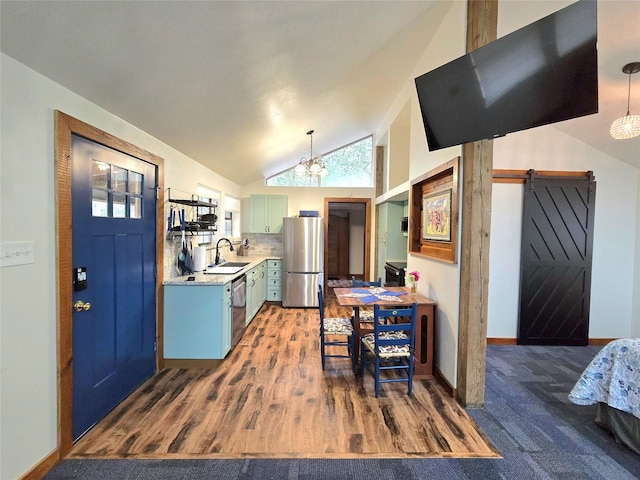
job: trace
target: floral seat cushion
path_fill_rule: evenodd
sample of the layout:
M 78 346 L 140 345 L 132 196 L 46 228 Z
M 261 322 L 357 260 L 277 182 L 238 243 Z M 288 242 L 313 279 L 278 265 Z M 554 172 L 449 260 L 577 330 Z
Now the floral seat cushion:
M 409 345 L 385 345 L 379 347 L 379 355 L 381 358 L 400 357 L 410 356 Z M 408 339 L 409 337 L 402 331 L 395 332 L 394 330 L 389 332 L 382 332 L 378 338 L 386 340 L 399 339 Z M 365 347 L 373 353 L 375 353 L 375 342 L 374 333 L 370 333 L 362 337 L 362 342 Z
M 367 324 L 367 328 L 371 328 L 369 325 L 370 323 L 371 327 L 374 321 L 374 314 L 373 310 L 369 309 L 360 309 L 359 315 L 360 323 L 363 324 Z M 380 319 L 380 324 L 385 324 L 384 319 Z M 355 318 L 355 311 L 352 311 L 352 317 Z
M 323 327 L 324 333 L 328 334 L 343 335 L 352 335 L 353 330 L 350 318 L 332 317 L 328 318 L 324 318 Z
M 373 310 L 369 309 L 360 309 L 359 314 L 360 321 L 363 323 L 373 323 L 373 319 L 374 315 Z M 352 316 L 356 317 L 355 316 L 355 310 L 352 311 Z

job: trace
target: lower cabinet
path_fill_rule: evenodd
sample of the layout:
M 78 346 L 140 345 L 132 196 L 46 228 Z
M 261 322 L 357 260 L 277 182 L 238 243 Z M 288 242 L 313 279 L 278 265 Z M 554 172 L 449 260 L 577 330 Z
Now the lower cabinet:
M 282 301 L 282 260 L 278 259 L 267 260 L 267 264 L 266 301 Z
M 164 345 L 163 358 L 168 359 L 223 359 L 231 348 L 231 282 L 221 285 L 164 285 L 164 322 L 163 337 Z
M 265 288 L 266 282 L 266 261 L 249 270 L 246 275 L 247 280 L 246 305 L 246 324 L 248 325 L 259 311 L 265 300 L 266 292 Z

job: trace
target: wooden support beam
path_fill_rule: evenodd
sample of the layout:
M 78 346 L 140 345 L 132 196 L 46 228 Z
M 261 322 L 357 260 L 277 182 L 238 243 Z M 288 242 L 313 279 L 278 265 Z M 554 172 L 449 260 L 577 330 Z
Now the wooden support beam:
M 481 407 L 484 403 L 484 395 L 486 356 L 487 315 L 489 268 L 489 254 L 493 157 L 493 140 L 483 140 L 463 145 L 462 187 L 463 193 L 462 209 L 460 267 L 461 267 L 458 359 L 456 397 L 464 407 Z M 496 39 L 497 31 L 497 0 L 467 0 L 467 52 L 472 51 Z

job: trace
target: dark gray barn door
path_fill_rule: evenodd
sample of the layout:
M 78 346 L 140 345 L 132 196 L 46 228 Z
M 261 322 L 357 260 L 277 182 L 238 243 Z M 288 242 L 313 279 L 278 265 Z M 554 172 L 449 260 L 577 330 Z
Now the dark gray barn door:
M 592 173 L 581 177 L 553 177 L 537 175 L 531 170 L 525 184 L 522 232 L 520 306 L 518 330 L 518 343 L 532 345 L 586 345 L 588 341 L 591 267 L 596 183 Z

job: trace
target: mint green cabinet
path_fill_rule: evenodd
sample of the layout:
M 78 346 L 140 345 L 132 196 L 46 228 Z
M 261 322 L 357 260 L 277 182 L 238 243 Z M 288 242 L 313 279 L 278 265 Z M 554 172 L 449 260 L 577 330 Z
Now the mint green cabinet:
M 281 195 L 251 195 L 248 200 L 243 200 L 243 205 L 242 216 L 248 218 L 248 224 L 244 222 L 244 230 L 253 233 L 281 233 L 283 224 L 283 218 L 288 215 L 288 201 L 287 196 Z
M 407 257 L 408 245 L 408 237 L 404 235 L 401 229 L 401 221 L 405 214 L 405 203 L 393 201 L 389 201 L 378 205 L 377 246 L 377 276 L 384 279 L 385 273 L 384 266 L 387 261 L 405 261 Z
M 282 260 L 278 259 L 272 259 L 267 261 L 267 266 L 266 301 L 282 301 Z
M 221 285 L 164 285 L 164 316 L 163 337 L 164 345 L 163 358 L 168 359 L 223 359 L 231 348 L 231 282 Z
M 248 325 L 260 309 L 264 302 L 266 292 L 265 288 L 266 284 L 266 261 L 264 261 L 247 272 L 246 277 L 247 281 L 246 304 L 246 324 Z

